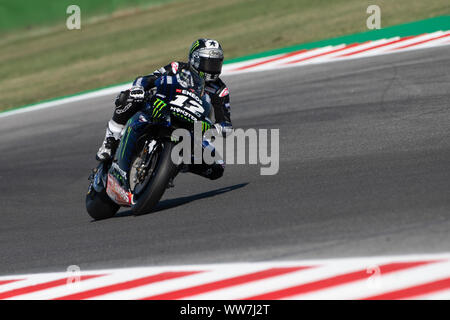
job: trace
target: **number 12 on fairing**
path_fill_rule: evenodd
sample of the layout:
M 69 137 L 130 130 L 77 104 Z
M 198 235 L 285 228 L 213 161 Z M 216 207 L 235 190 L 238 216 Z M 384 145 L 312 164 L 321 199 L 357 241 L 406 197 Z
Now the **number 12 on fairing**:
M 199 113 L 201 114 L 205 112 L 205 111 L 202 105 L 186 96 L 182 95 L 176 95 L 176 99 L 172 101 L 171 100 L 171 104 L 179 107 L 183 107 L 189 111 L 193 113 Z M 188 103 L 185 102 L 189 101 L 188 102 Z

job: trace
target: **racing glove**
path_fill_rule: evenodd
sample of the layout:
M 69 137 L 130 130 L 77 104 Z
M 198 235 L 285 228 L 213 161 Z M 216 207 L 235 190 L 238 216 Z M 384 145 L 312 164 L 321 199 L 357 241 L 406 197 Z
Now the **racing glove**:
M 129 96 L 129 100 L 132 100 L 132 102 L 139 103 L 143 101 L 145 97 L 145 92 L 144 87 L 140 86 L 133 86 L 130 90 Z

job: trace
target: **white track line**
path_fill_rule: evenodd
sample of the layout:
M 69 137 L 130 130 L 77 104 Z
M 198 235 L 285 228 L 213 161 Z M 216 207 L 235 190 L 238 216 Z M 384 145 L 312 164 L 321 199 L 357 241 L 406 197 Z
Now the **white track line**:
M 345 45 L 328 46 L 300 52 L 298 54 L 277 60 L 248 69 L 235 71 L 237 69 L 257 63 L 268 61 L 275 58 L 279 58 L 291 54 L 289 52 L 261 58 L 230 64 L 223 65 L 223 75 L 229 75 L 268 70 L 288 68 L 301 65 L 313 64 L 354 59 L 397 52 L 428 48 L 436 46 L 448 45 L 450 42 L 447 38 L 438 39 L 414 46 L 403 49 L 397 49 L 400 47 L 407 44 L 418 42 L 418 40 L 425 40 L 437 36 L 449 33 L 449 31 L 444 32 L 440 31 L 432 33 L 418 36 L 404 41 L 383 47 L 377 48 L 346 57 L 341 57 L 342 54 L 376 46 L 376 45 L 391 41 L 396 38 L 386 39 L 382 39 L 362 44 L 360 46 L 349 48 L 349 51 L 343 50 L 342 52 L 332 53 L 296 63 L 287 66 L 285 63 L 304 57 L 308 57 L 325 52 L 335 50 L 340 48 Z M 59 99 L 9 111 L 0 113 L 0 119 L 29 112 L 41 110 L 54 107 L 67 105 L 71 103 L 104 96 L 116 94 L 122 90 L 129 88 L 130 84 L 125 84 L 107 88 L 88 93 L 76 95 L 72 97 L 64 98 Z
M 120 85 L 103 89 L 93 92 L 82 94 L 77 95 L 72 97 L 64 98 L 53 101 L 46 102 L 30 106 L 0 113 L 0 119 L 19 114 L 40 110 L 51 108 L 53 107 L 66 105 L 71 103 L 109 95 L 117 94 L 120 91 L 128 89 L 131 86 L 127 84 L 128 85 Z

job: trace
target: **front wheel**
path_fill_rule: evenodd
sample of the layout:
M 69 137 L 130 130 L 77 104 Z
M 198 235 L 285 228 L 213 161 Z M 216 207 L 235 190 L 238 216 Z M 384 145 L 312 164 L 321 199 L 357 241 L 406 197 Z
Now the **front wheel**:
M 144 187 L 140 190 L 138 195 L 134 194 L 134 203 L 132 206 L 132 210 L 134 214 L 139 215 L 150 212 L 160 200 L 166 189 L 170 179 L 176 175 L 177 165 L 173 163 L 171 156 L 172 150 L 175 144 L 171 141 L 167 140 L 162 142 L 158 151 L 157 157 L 155 157 L 154 169 L 147 173 L 151 176 L 145 178 L 146 182 Z

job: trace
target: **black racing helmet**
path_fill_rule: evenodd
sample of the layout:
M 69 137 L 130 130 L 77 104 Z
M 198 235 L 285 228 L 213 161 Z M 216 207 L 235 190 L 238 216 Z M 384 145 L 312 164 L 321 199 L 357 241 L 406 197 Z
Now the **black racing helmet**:
M 192 45 L 190 49 L 189 56 L 189 64 L 192 69 L 208 82 L 217 80 L 220 74 L 221 74 L 224 57 L 223 51 L 221 46 L 219 42 L 215 40 L 202 38 L 195 41 Z

